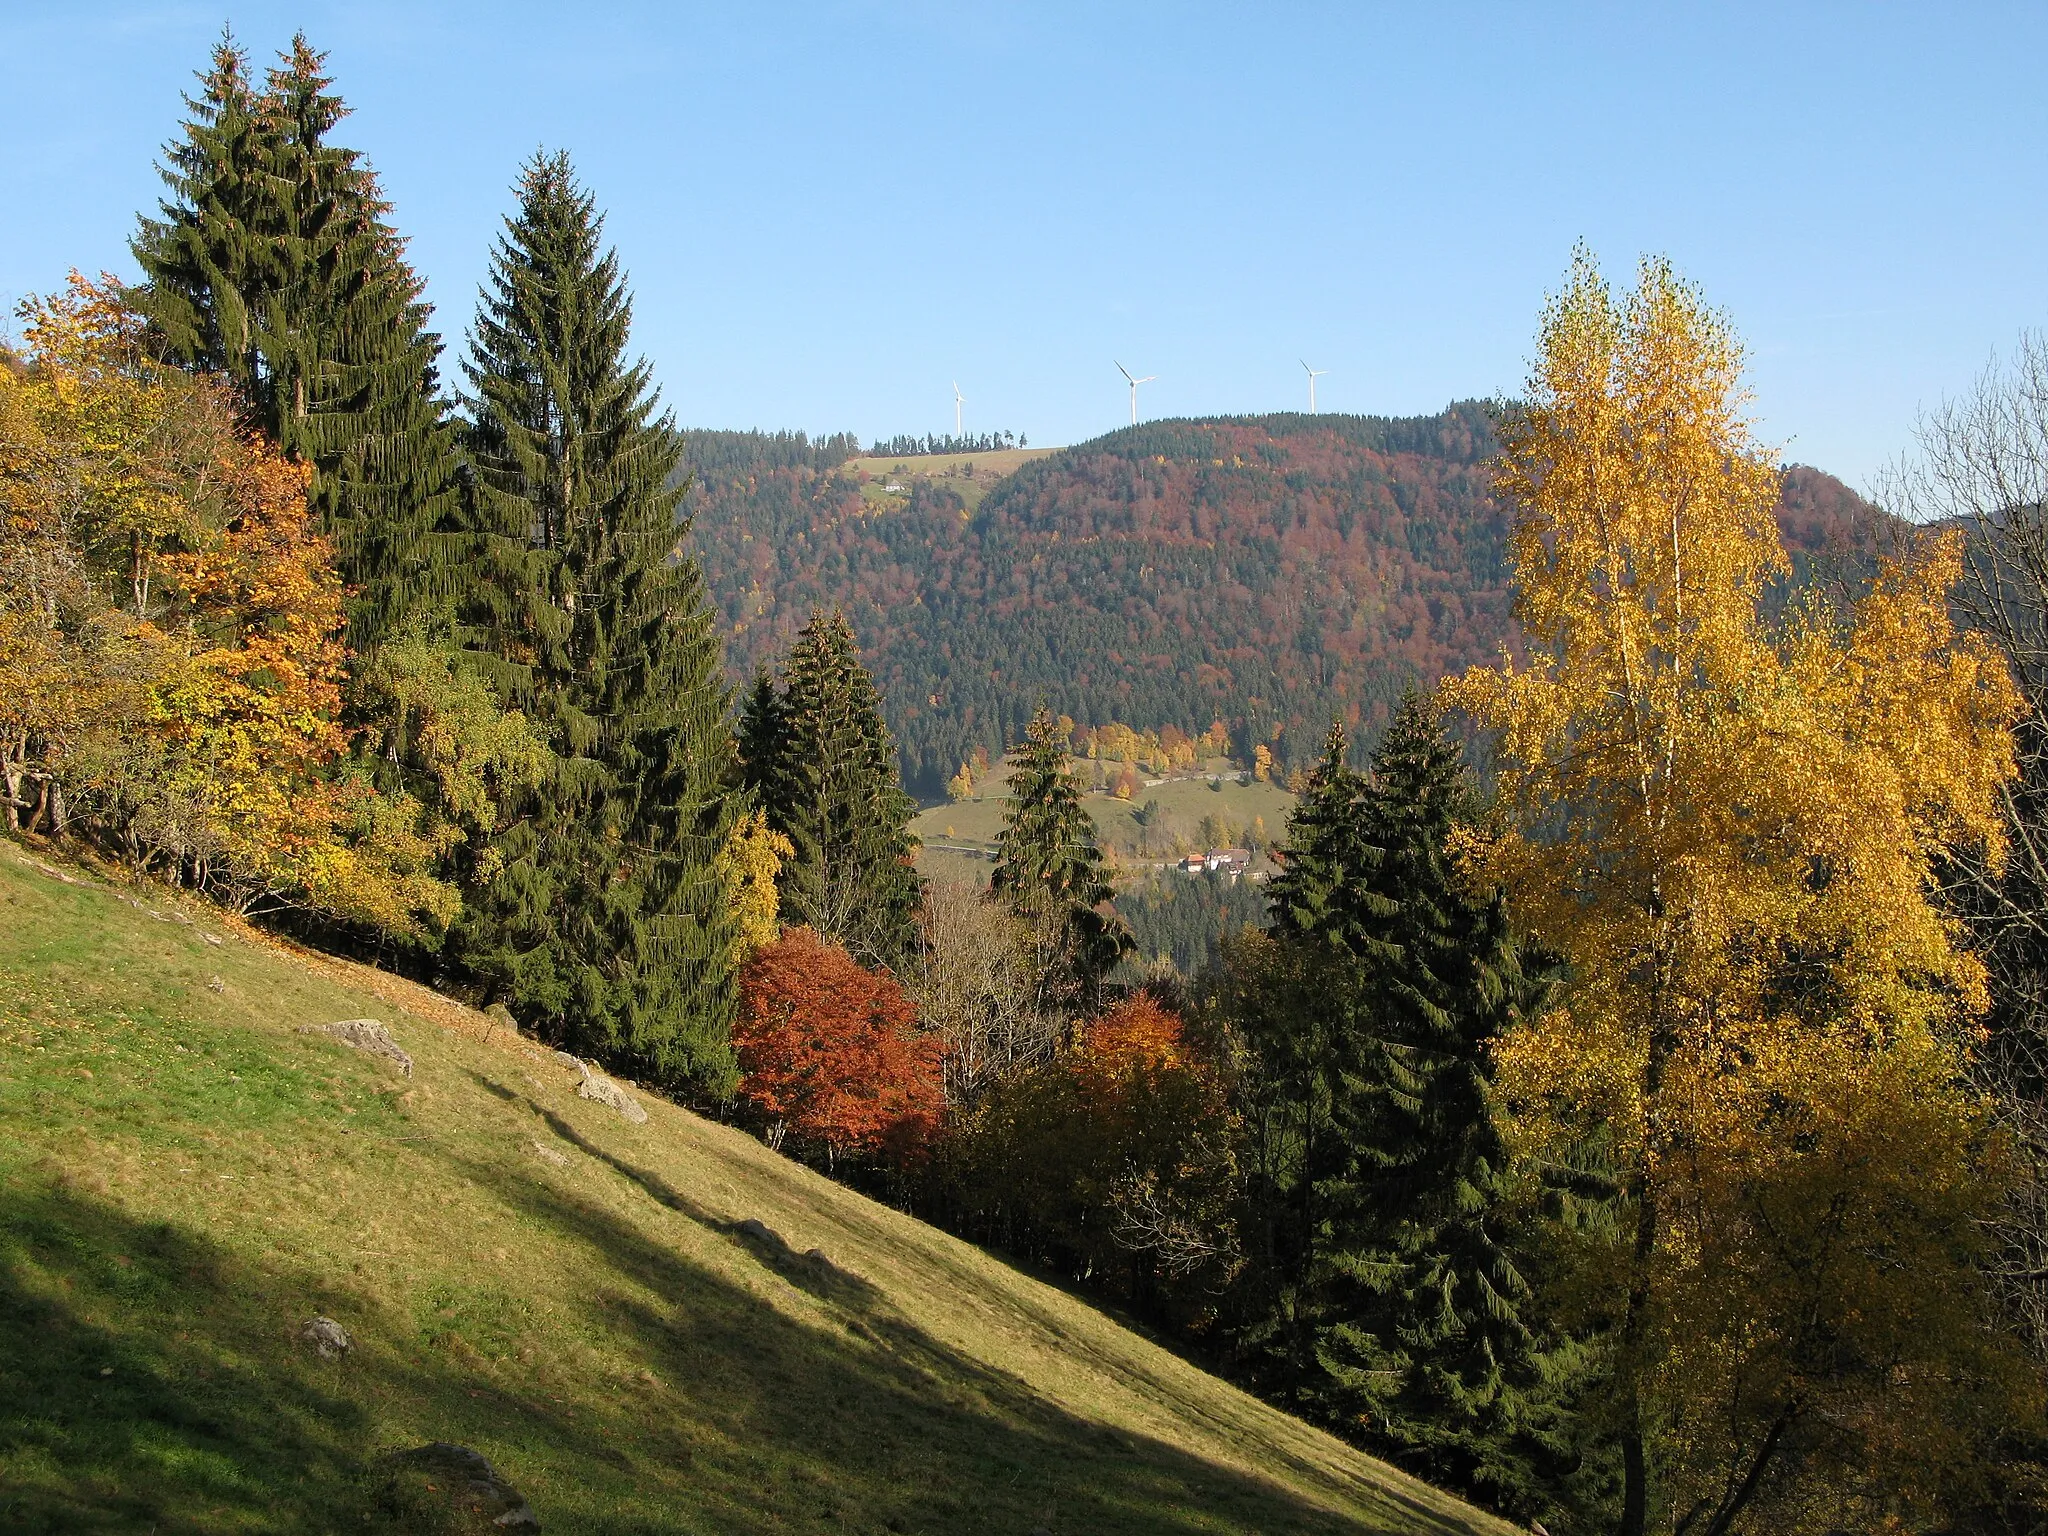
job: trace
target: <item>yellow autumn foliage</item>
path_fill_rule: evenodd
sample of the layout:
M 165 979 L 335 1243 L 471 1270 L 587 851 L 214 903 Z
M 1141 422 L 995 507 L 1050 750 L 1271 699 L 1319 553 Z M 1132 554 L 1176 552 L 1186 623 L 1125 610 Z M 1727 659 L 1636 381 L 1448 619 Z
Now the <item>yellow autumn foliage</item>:
M 68 292 L 22 305 L 28 351 L 0 373 L 0 754 L 10 824 L 92 831 L 142 870 L 161 869 L 248 908 L 298 904 L 397 933 L 420 934 L 453 918 L 456 893 L 432 871 L 449 838 L 428 828 L 411 798 L 385 796 L 344 766 L 342 592 L 329 545 L 310 524 L 306 469 L 242 429 L 234 401 L 217 382 L 192 377 L 150 358 L 143 325 L 111 283 L 73 276 Z
M 1955 632 L 1946 599 L 1960 566 L 1954 542 L 1930 536 L 1845 611 L 1815 601 L 1768 622 L 1769 586 L 1790 574 L 1774 518 L 1779 469 L 1746 420 L 1742 349 L 1728 324 L 1661 261 L 1645 261 L 1636 290 L 1616 299 L 1584 253 L 1546 315 L 1525 405 L 1506 422 L 1497 489 L 1517 511 L 1513 548 L 1529 661 L 1470 671 L 1446 693 L 1497 739 L 1506 831 L 1469 853 L 1508 890 L 1520 923 L 1569 962 L 1562 1003 L 1500 1043 L 1499 1082 L 1522 1151 L 1541 1160 L 1602 1137 L 1627 1195 L 1623 1233 L 1588 1259 L 1588 1308 L 1617 1329 L 1616 1436 L 1631 1478 L 1623 1529 L 1860 1529 L 1937 1492 L 1979 1422 L 1970 1407 L 2013 1386 L 1982 1326 L 1971 1266 L 1972 1217 L 1995 1196 L 1997 1169 L 1979 1108 L 1960 1084 L 1959 1053 L 1983 996 L 1983 974 L 1932 897 L 1945 849 L 1999 847 L 1998 789 L 2014 772 L 2009 730 L 2018 703 L 2001 661 L 1976 637 Z
M 779 935 L 779 897 L 776 881 L 784 862 L 795 855 L 789 839 L 769 826 L 764 811 L 755 809 L 736 820 L 713 865 L 726 890 L 733 917 L 738 962 L 742 964 L 776 941 Z

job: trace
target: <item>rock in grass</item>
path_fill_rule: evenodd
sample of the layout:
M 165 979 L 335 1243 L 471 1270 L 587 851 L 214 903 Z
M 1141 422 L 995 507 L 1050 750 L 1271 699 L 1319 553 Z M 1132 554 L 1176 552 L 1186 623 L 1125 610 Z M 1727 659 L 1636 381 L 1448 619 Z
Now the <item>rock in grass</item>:
M 561 1151 L 536 1140 L 529 1142 L 529 1149 L 534 1156 L 556 1167 L 567 1168 L 572 1160 Z
M 463 1520 L 463 1527 L 539 1531 L 539 1518 L 518 1491 L 495 1471 L 486 1458 L 470 1448 L 446 1442 L 437 1442 L 407 1450 L 390 1453 L 383 1458 L 391 1474 L 385 1501 L 398 1507 L 393 1512 L 403 1512 L 403 1505 L 418 1503 L 423 1494 Z
M 484 1011 L 484 1015 L 493 1030 L 502 1029 L 515 1034 L 519 1031 L 516 1018 L 502 1002 L 493 1002 Z
M 412 1073 L 412 1058 L 397 1044 L 382 1021 L 361 1017 L 322 1025 L 303 1026 L 299 1032 L 305 1034 L 323 1034 L 353 1048 L 385 1057 L 395 1062 L 408 1078 Z
M 311 1346 L 322 1359 L 332 1360 L 340 1358 L 353 1347 L 351 1337 L 338 1321 L 322 1316 L 316 1316 L 303 1323 L 298 1334 L 300 1341 Z
M 757 1218 L 747 1218 L 737 1223 L 733 1229 L 735 1233 L 750 1240 L 778 1248 L 786 1246 L 778 1233 Z
M 578 1066 L 582 1074 L 582 1080 L 577 1088 L 579 1097 L 602 1104 L 632 1123 L 644 1123 L 648 1117 L 643 1107 L 627 1093 L 620 1084 L 579 1061 Z

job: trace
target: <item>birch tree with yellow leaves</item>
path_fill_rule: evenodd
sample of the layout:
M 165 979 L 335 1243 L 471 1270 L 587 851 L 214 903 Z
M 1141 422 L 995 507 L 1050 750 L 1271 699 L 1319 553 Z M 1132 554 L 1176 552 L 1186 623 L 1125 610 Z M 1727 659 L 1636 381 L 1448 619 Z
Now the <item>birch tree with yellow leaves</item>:
M 1774 518 L 1780 471 L 1746 416 L 1742 349 L 1728 322 L 1660 260 L 1645 260 L 1634 291 L 1615 296 L 1583 250 L 1545 315 L 1525 402 L 1505 422 L 1497 489 L 1518 511 L 1512 547 L 1529 659 L 1467 672 L 1447 692 L 1495 741 L 1506 829 L 1472 854 L 1508 891 L 1520 923 L 1569 962 L 1570 985 L 1558 1005 L 1502 1040 L 1498 1076 L 1521 1152 L 1541 1158 L 1600 1134 L 1618 1165 L 1624 1217 L 1611 1241 L 1587 1244 L 1577 1294 L 1615 1346 L 1607 1427 L 1621 1456 L 1625 1534 L 1884 1529 L 1955 1497 L 1981 1428 L 2025 1405 L 2028 1379 L 1988 1322 L 1972 1259 L 2000 1178 L 1997 1141 L 1960 1068 L 1985 977 L 1932 897 L 1938 865 L 1957 848 L 1997 858 L 2017 696 L 1996 654 L 1952 627 L 1946 595 L 1960 568 L 1954 543 L 1928 536 L 1846 607 L 1805 598 L 1773 621 L 1765 598 L 1790 571 Z

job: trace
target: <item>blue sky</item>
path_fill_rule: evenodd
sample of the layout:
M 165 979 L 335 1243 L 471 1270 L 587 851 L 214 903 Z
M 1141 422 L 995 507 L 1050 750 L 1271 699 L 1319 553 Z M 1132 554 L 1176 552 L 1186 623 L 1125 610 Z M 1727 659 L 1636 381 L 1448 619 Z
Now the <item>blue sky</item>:
M 1299 408 L 1312 361 L 1324 409 L 1408 413 L 1520 385 L 1540 307 L 1582 237 L 1621 278 L 1643 250 L 1665 252 L 1731 314 L 1748 342 L 1765 435 L 1859 485 L 1909 442 L 1917 410 L 1959 390 L 2022 329 L 2048 321 L 2048 98 L 2037 77 L 2048 39 L 2048 7 L 1076 4 L 557 5 L 409 3 L 58 6 L 9 0 L 0 10 L 7 83 L 0 97 L 0 299 L 57 286 L 68 266 L 123 268 L 134 212 L 155 197 L 152 161 L 224 20 L 261 56 L 304 26 L 356 110 L 345 131 L 382 172 L 451 342 L 459 345 L 518 162 L 538 145 L 569 148 L 603 205 L 637 293 L 637 336 L 682 423 L 890 433 L 950 429 L 952 379 L 967 393 L 967 425 L 1069 442 L 1121 424 L 1128 406 L 1112 358 L 1160 378 L 1143 393 L 1147 416 Z

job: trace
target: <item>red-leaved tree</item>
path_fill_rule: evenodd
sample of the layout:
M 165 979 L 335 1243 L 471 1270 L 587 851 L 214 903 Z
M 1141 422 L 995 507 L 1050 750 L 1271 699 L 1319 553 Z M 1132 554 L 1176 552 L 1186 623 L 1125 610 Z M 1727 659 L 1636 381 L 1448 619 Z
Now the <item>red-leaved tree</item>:
M 740 1014 L 733 1032 L 742 1075 L 741 1095 L 768 1124 L 771 1145 L 791 1141 L 798 1151 L 823 1153 L 828 1161 L 874 1154 L 898 1163 L 920 1155 L 939 1123 L 943 1100 L 939 1042 L 915 1036 L 913 1008 L 894 978 L 862 969 L 843 948 L 799 926 L 759 952 L 743 971 Z

